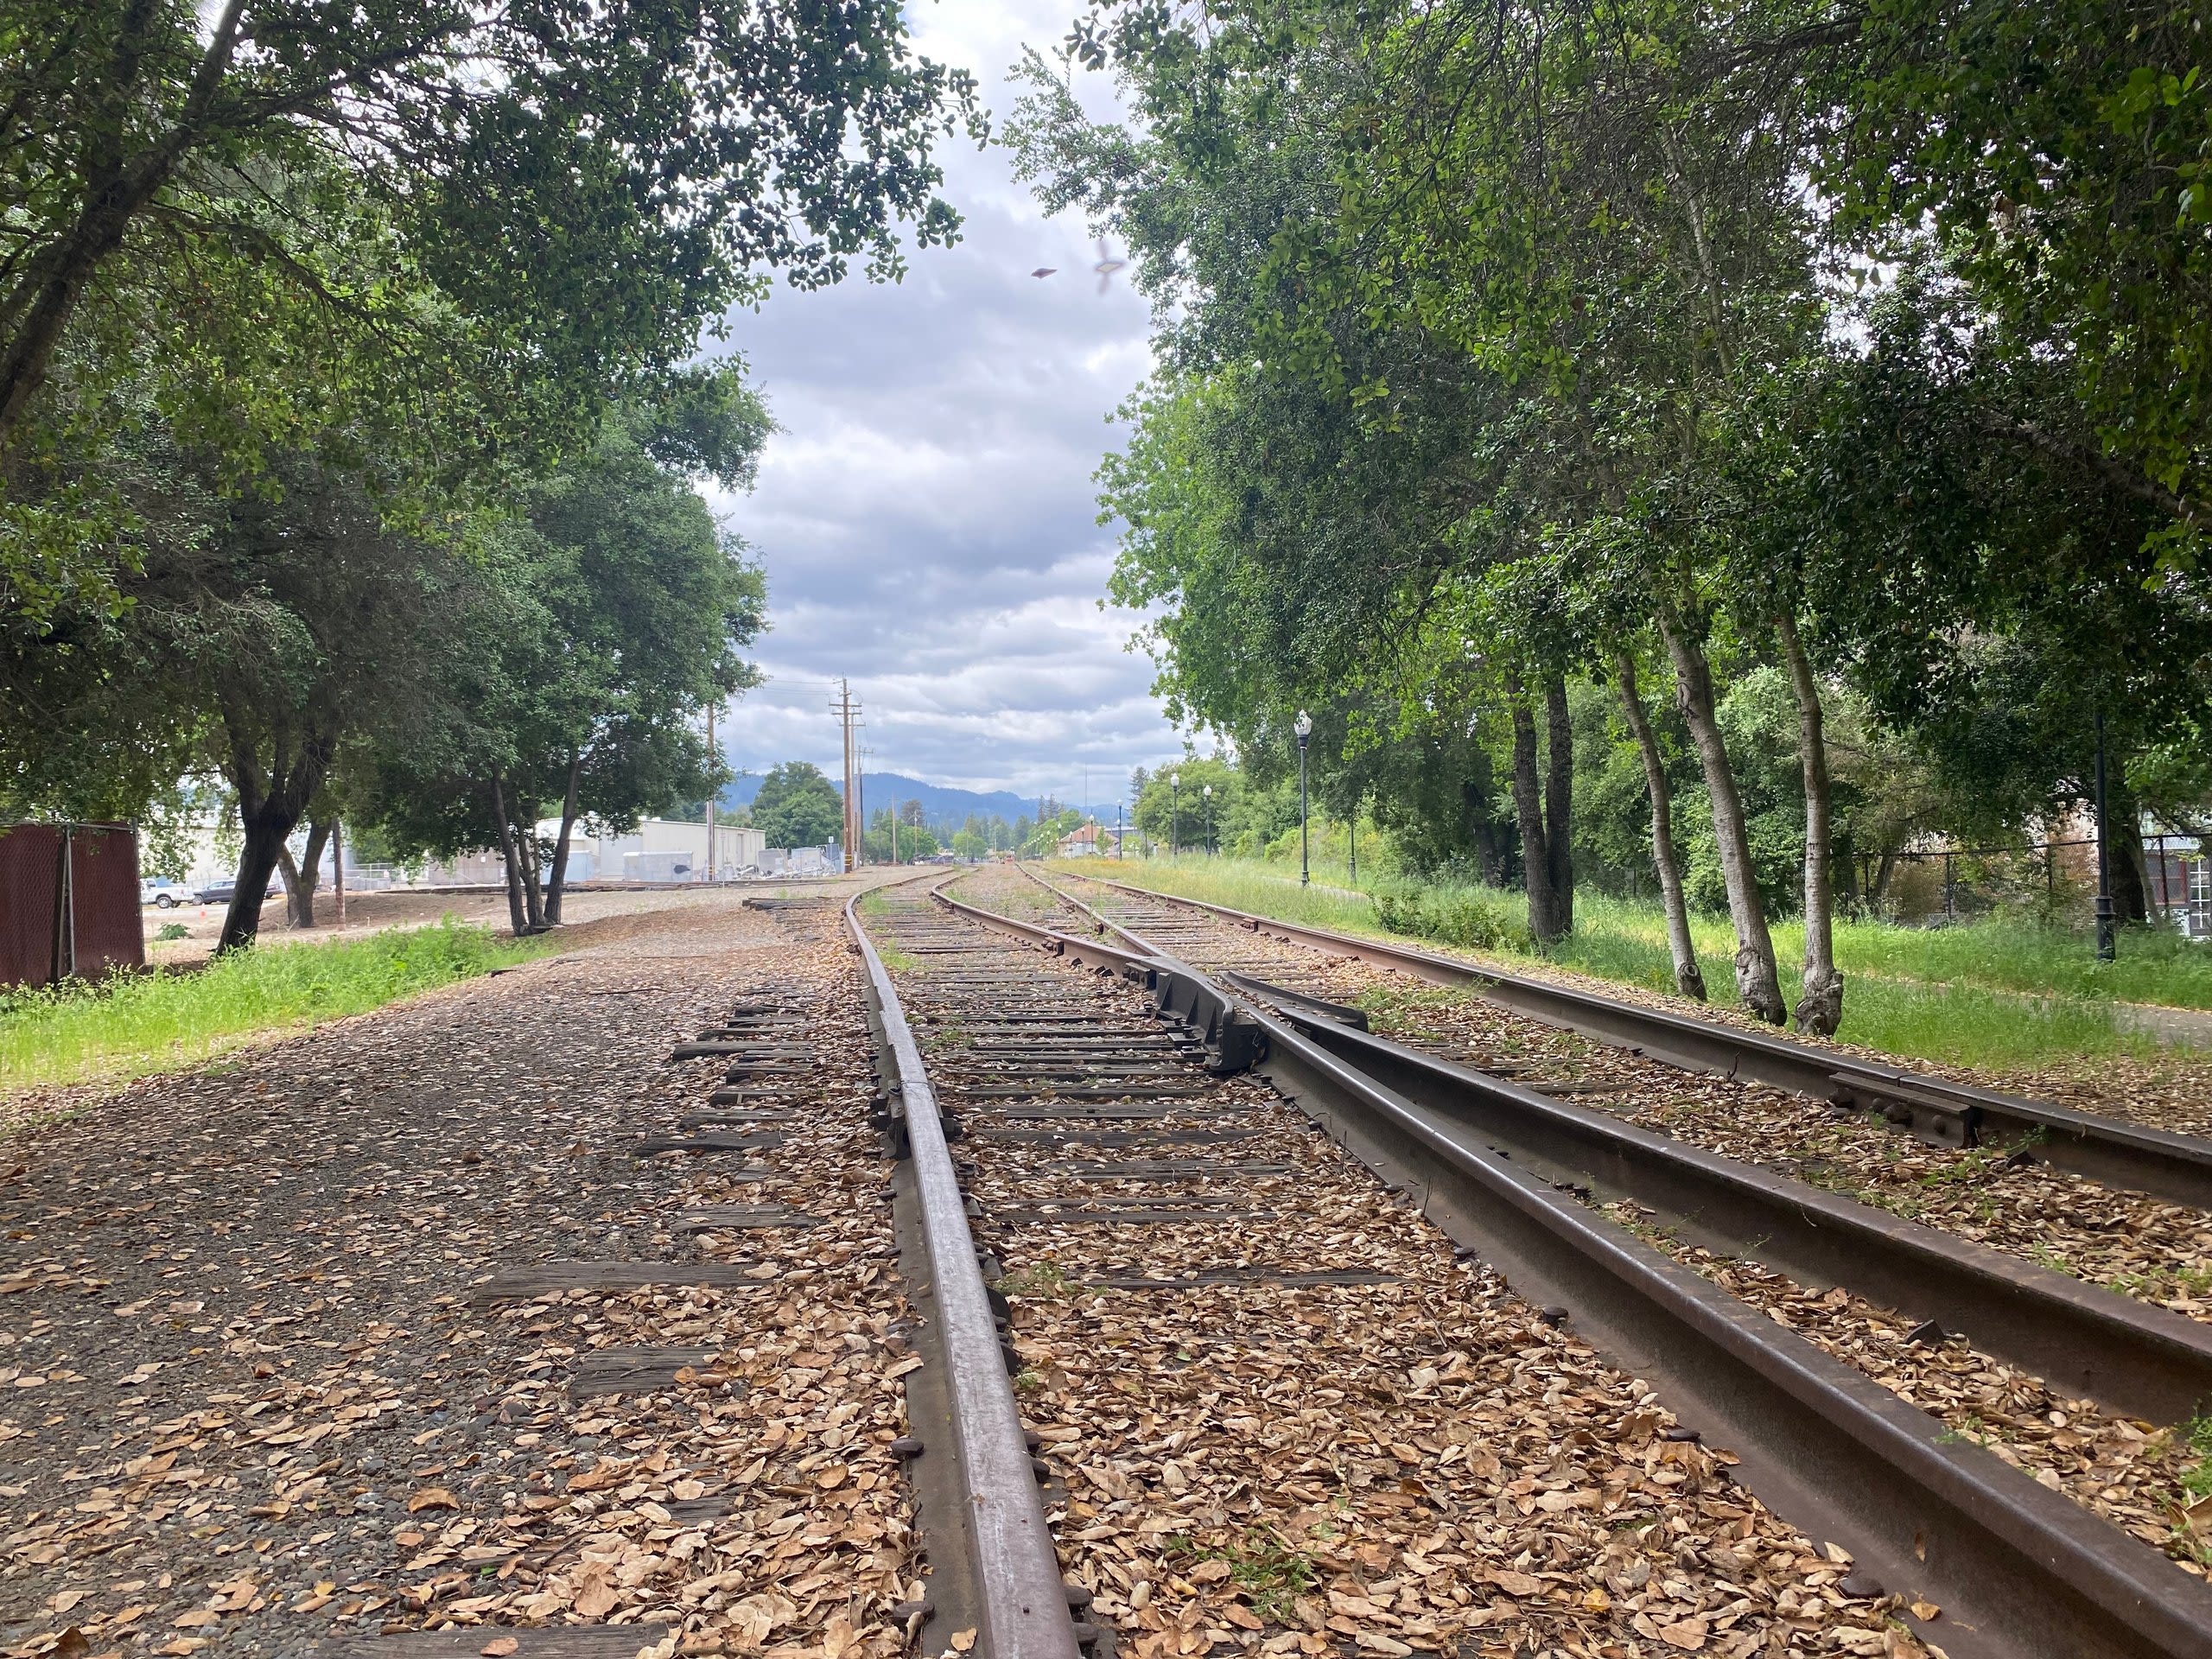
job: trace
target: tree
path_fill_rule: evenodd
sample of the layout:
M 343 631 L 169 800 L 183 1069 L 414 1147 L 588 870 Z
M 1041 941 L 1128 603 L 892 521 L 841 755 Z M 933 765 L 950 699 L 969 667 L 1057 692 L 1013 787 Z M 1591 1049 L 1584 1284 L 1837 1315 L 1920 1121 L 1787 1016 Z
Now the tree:
M 2196 564 L 2212 518 L 2212 185 L 2203 143 L 2212 106 L 2201 7 L 2161 0 L 2074 0 L 2024 8 L 1993 0 L 1940 0 L 1938 4 L 1869 9 L 1857 28 L 1807 45 L 1797 69 L 1834 102 L 1832 130 L 1814 158 L 1858 245 L 1885 257 L 1913 246 L 1931 226 L 1983 312 L 2069 378 L 2080 423 L 2008 422 L 2014 442 L 2095 473 L 2154 510 L 2145 528 L 2171 569 Z
M 478 575 L 441 547 L 391 531 L 360 485 L 304 454 L 276 456 L 282 495 L 225 496 L 216 457 L 178 444 L 160 428 L 149 429 L 124 485 L 147 532 L 123 607 L 66 607 L 41 629 L 16 621 L 5 634 L 4 693 L 10 707 L 41 711 L 40 726 L 3 721 L 19 789 L 45 768 L 73 768 L 128 817 L 199 760 L 222 774 L 234 792 L 244 835 L 235 887 L 218 947 L 235 950 L 254 940 L 269 883 L 293 830 L 321 796 L 347 746 L 378 740 L 404 746 L 441 720 L 438 664 L 462 652 Z M 109 748 L 118 733 L 138 732 L 158 760 L 151 769 Z
M 228 0 L 211 10 L 170 0 L 22 0 L 0 44 L 0 197 L 10 204 L 0 235 L 0 461 L 15 454 L 56 359 L 69 340 L 130 334 L 167 397 L 191 384 L 193 325 L 235 286 L 331 327 L 367 329 L 416 371 L 435 375 L 447 321 L 457 315 L 552 393 L 543 410 L 571 409 L 588 431 L 610 388 L 683 361 L 701 325 L 758 290 L 758 270 L 780 265 L 805 286 L 836 280 L 855 255 L 882 273 L 898 270 L 897 222 L 910 219 L 921 245 L 950 240 L 955 216 L 933 196 L 932 132 L 975 105 L 969 78 L 909 55 L 899 8 L 882 0 L 798 14 L 723 0 L 640 0 L 617 11 L 478 6 L 463 0 L 370 0 L 335 9 L 308 0 Z M 260 364 L 268 372 L 248 403 L 281 421 L 282 364 Z M 359 268 L 365 243 L 381 253 L 374 272 Z
M 770 846 L 785 849 L 823 846 L 838 839 L 842 822 L 842 807 L 839 794 L 823 773 L 810 763 L 792 760 L 771 768 L 753 801 L 753 819 Z

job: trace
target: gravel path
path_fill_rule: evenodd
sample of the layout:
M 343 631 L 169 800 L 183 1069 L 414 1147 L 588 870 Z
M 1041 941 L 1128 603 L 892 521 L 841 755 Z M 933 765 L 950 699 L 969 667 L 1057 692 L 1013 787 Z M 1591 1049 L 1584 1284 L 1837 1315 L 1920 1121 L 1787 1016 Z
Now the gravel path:
M 779 1646 L 887 1655 L 901 1644 L 887 1615 L 915 1579 L 903 1494 L 887 1445 L 902 1429 L 904 1370 L 882 1166 L 864 1124 L 873 1081 L 854 971 L 830 907 L 763 912 L 732 897 L 595 925 L 584 949 L 137 1086 L 1 1143 L 0 1637 L 13 1655 L 298 1653 L 321 1637 L 493 1623 L 639 1624 L 639 1649 Z M 665 1063 L 671 1046 L 751 1001 L 785 1008 L 820 1058 L 747 1105 L 790 1116 L 759 1153 L 639 1157 L 640 1134 L 671 1132 L 721 1077 L 720 1062 Z M 613 1287 L 493 1300 L 501 1272 L 569 1260 L 720 1264 L 724 1284 Z M 680 1348 L 693 1357 L 663 1386 L 611 1396 L 571 1388 L 590 1350 Z M 690 1206 L 733 1203 L 798 1211 L 815 1227 L 683 1229 Z

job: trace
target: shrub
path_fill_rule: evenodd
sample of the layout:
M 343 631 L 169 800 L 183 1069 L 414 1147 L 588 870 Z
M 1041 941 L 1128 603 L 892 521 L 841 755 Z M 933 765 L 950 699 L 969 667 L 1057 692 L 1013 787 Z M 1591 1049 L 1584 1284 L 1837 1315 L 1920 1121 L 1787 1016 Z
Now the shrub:
M 1375 888 L 1372 896 L 1380 919 L 1390 930 L 1478 950 L 1524 950 L 1533 947 L 1523 906 L 1516 906 L 1512 896 L 1491 888 L 1469 885 L 1427 887 L 1396 881 Z

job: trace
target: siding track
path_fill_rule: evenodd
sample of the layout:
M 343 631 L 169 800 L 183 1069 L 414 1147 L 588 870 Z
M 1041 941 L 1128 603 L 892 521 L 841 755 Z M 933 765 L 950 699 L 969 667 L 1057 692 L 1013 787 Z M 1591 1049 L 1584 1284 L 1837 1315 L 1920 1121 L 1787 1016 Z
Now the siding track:
M 1430 951 L 1294 924 L 1102 880 L 1084 883 L 1113 894 L 1110 913 L 1140 917 L 1146 935 L 1170 949 L 1177 939 L 1208 937 L 1207 918 L 1255 936 L 1387 968 L 1437 985 L 1471 989 L 1505 1008 L 1675 1066 L 1741 1078 L 1869 1113 L 1937 1146 L 2029 1147 L 2037 1159 L 2102 1183 L 2202 1208 L 2212 1207 L 2212 1141 L 1873 1063 L 1830 1050 L 1470 963 Z
M 1951 1653 L 2202 1653 L 2212 1651 L 2212 1601 L 2200 1581 L 1955 1433 L 1879 1382 L 1763 1315 L 1671 1255 L 1639 1243 L 1536 1159 L 1505 1155 L 1491 1125 L 1401 1090 L 1433 1060 L 1398 1046 L 1376 1046 L 1302 999 L 1232 1001 L 1175 955 L 1104 946 L 1056 899 L 1012 887 L 995 874 L 973 880 L 993 906 L 1030 914 L 996 924 L 1015 944 L 1040 943 L 1119 976 L 1154 978 L 1159 1001 L 1197 1014 L 1211 1053 L 1257 1055 L 1263 1075 L 1370 1167 L 1389 1176 L 1444 1234 L 1504 1274 L 1537 1308 L 1656 1386 L 1656 1398 L 1740 1456 L 1750 1484 L 1801 1523 L 1855 1554 L 1862 1589 L 1877 1580 L 1947 1611 L 1929 1632 Z M 1327 1258 L 1260 1260 L 1254 1248 L 1274 1232 L 1248 1216 L 1233 1236 L 1241 1272 L 1332 1269 Z M 969 1192 L 1007 1183 L 1000 1201 L 1039 1209 L 1027 1167 L 1000 1176 L 998 1147 Z M 1265 1135 L 1235 1149 L 1259 1168 L 1300 1167 Z M 1208 966 L 1283 977 L 1283 963 L 1255 950 Z M 983 915 L 955 902 L 933 925 L 944 936 L 988 925 Z M 2113 1316 L 2094 1294 L 2069 1281 L 2071 1318 Z M 1172 1225 L 1178 1241 L 1205 1236 L 1147 1216 L 1147 1266 Z M 1540 1108 L 1559 1124 L 1566 1103 L 1512 1090 L 1514 1112 Z M 2178 1353 L 2191 1354 L 2202 1333 L 2189 1320 L 2168 1319 Z M 2112 1339 L 2145 1345 L 2124 1303 Z M 1090 1220 L 1062 1239 L 1099 1238 L 1119 1230 Z M 1332 1294 L 1384 1298 L 1384 1288 L 1344 1286 Z M 1084 1278 L 1056 1256 L 1054 1272 L 1073 1284 Z M 1453 1084 L 1497 1090 L 1497 1078 Z M 1292 988 L 1326 1001 L 1325 987 Z M 1942 1240 L 1930 1260 L 1957 1253 Z M 1379 1308 L 1370 1330 L 1392 1322 Z

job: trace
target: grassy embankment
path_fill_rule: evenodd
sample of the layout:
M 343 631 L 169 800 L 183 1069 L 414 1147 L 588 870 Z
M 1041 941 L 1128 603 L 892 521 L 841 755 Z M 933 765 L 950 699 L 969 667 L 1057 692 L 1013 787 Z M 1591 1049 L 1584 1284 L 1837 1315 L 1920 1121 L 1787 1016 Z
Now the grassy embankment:
M 1848 980 L 1840 1039 L 1900 1055 L 2012 1071 L 2088 1055 L 2155 1056 L 2156 1040 L 2123 1027 L 2116 1017 L 2117 1001 L 2212 1009 L 2212 951 L 2163 933 L 2126 934 L 2118 963 L 2098 963 L 2087 941 L 2069 932 L 2004 918 L 1935 931 L 1851 921 L 1837 927 L 1836 954 Z M 1579 893 L 1574 934 L 1541 953 L 1528 942 L 1521 897 L 1478 887 L 1377 883 L 1372 894 L 1349 889 L 1342 869 L 1315 870 L 1315 886 L 1300 890 L 1294 871 L 1251 861 L 1130 861 L 1109 875 L 1141 886 L 1348 932 L 1436 940 L 1502 960 L 1538 959 L 1610 980 L 1669 992 L 1674 980 L 1658 906 Z M 1707 986 L 1717 1002 L 1732 1005 L 1733 938 L 1725 918 L 1697 917 L 1692 929 Z M 1786 993 L 1795 1001 L 1802 929 L 1787 922 L 1774 928 Z M 1086 861 L 1064 866 L 1080 874 Z
M 423 991 L 547 954 L 556 947 L 550 939 L 510 940 L 448 920 L 442 925 L 314 943 L 270 944 L 216 960 L 196 972 L 137 975 L 100 985 L 0 995 L 0 1100 L 29 1089 L 86 1083 L 116 1084 L 143 1075 L 188 1068 L 267 1035 L 295 1033 L 329 1020 L 362 1013 Z

